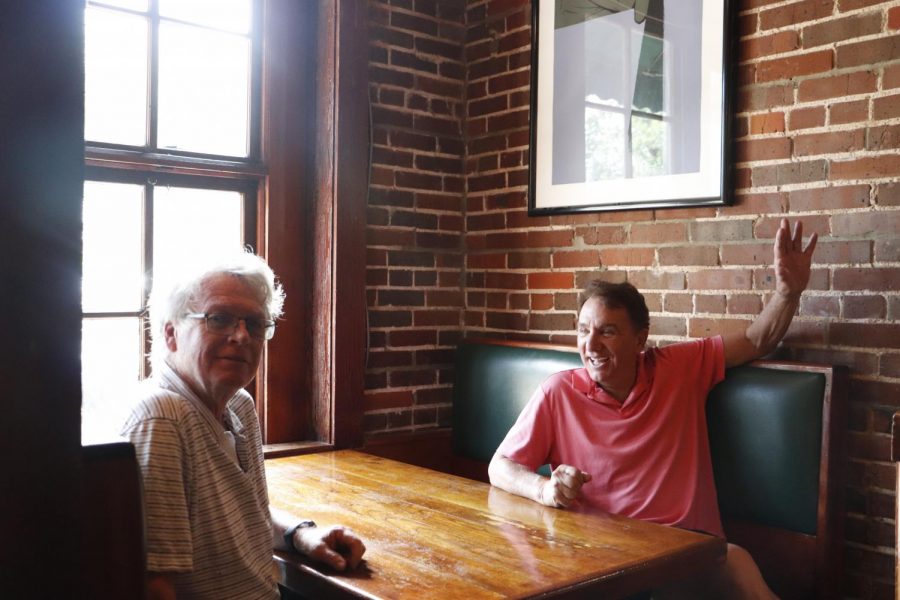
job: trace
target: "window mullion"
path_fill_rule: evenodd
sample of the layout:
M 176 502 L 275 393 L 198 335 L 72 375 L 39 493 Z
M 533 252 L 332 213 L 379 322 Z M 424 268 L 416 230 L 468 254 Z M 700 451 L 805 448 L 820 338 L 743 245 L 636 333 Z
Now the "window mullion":
M 142 303 L 143 313 L 140 319 L 141 326 L 140 335 L 140 340 L 144 358 L 141 365 L 141 379 L 149 377 L 151 372 L 149 360 L 151 345 L 150 325 L 148 308 L 151 283 L 148 279 L 148 274 L 153 274 L 153 210 L 154 184 L 149 178 L 144 186 L 142 241 L 143 252 L 142 269 L 142 276 L 144 281 Z
M 160 22 L 158 0 L 150 0 L 150 27 L 149 86 L 149 98 L 148 133 L 147 140 L 149 149 L 156 149 L 158 145 L 158 98 L 159 60 L 159 26 Z

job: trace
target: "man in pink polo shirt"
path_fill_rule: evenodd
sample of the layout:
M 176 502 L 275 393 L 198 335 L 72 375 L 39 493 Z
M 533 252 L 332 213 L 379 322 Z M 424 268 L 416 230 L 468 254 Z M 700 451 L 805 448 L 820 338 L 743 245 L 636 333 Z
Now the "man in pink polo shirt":
M 566 507 L 576 502 L 635 518 L 723 535 L 714 485 L 705 416 L 705 403 L 709 390 L 724 377 L 725 369 L 756 359 L 774 350 L 787 330 L 809 280 L 811 261 L 817 238 L 813 233 L 805 250 L 802 243 L 802 223 L 797 223 L 792 234 L 787 220 L 782 220 L 774 244 L 775 291 L 761 313 L 744 331 L 644 350 L 649 332 L 649 312 L 643 297 L 632 285 L 594 281 L 585 289 L 577 326 L 577 343 L 584 368 L 556 373 L 541 384 L 494 455 L 489 470 L 492 485 L 552 507 Z M 701 583 L 703 595 L 716 598 L 774 598 L 749 553 L 730 543 L 725 564 Z M 534 472 L 538 466 L 549 463 L 553 470 L 549 479 Z M 687 591 L 694 598 L 700 589 Z

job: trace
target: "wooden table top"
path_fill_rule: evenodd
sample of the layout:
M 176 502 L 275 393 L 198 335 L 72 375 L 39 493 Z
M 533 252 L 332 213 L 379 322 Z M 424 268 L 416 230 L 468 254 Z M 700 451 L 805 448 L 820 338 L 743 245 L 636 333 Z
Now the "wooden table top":
M 611 515 L 548 508 L 479 482 L 354 451 L 348 450 L 266 460 L 270 503 L 301 518 L 313 518 L 319 525 L 342 524 L 351 527 L 367 544 L 365 560 L 355 571 L 342 574 L 287 553 L 276 553 L 283 584 L 314 598 L 523 598 L 570 597 L 615 598 L 685 578 L 720 561 L 726 552 L 724 539 Z

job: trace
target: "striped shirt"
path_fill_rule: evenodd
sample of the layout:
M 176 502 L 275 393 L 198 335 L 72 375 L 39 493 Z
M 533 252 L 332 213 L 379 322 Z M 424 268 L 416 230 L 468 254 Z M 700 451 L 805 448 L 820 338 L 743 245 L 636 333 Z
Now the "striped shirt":
M 246 391 L 240 389 L 226 405 L 225 422 L 233 434 L 237 463 L 227 450 L 225 429 L 167 364 L 145 384 L 142 399 L 124 425 L 122 433 L 134 444 L 142 471 L 147 532 L 148 571 L 172 574 L 178 598 L 233 599 L 279 599 L 272 556 L 273 538 L 264 469 L 260 430 L 253 400 Z

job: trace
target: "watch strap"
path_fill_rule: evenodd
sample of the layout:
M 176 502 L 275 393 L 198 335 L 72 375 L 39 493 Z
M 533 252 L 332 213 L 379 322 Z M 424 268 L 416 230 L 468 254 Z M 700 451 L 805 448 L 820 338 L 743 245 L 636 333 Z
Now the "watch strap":
M 283 539 L 288 549 L 295 552 L 299 552 L 293 542 L 294 534 L 298 529 L 311 528 L 316 527 L 316 523 L 311 520 L 303 520 L 287 529 L 283 535 Z

